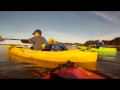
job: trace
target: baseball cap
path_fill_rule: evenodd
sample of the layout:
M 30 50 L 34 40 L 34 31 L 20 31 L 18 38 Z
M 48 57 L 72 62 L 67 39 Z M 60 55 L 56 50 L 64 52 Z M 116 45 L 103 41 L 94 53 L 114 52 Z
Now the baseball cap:
M 40 29 L 36 29 L 33 34 L 32 32 L 33 36 L 35 32 L 36 33 L 37 31 L 41 36 L 41 30 Z

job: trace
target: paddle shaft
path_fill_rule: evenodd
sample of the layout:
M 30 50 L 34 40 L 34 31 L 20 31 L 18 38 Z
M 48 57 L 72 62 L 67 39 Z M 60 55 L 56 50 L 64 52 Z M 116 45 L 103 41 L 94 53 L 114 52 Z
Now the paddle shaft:
M 5 38 L 5 40 L 21 40 L 19 39 L 15 39 L 9 38 Z
M 0 35 L 0 40 L 1 42 L 7 40 L 19 40 L 21 39 L 17 39 L 9 38 L 5 38 L 1 36 Z

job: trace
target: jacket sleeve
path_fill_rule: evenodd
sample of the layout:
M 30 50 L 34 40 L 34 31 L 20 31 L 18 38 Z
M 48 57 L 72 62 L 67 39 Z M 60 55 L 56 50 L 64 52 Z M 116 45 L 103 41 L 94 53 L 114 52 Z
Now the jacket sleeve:
M 22 39 L 21 42 L 24 43 L 29 43 L 28 39 Z
M 30 44 L 35 43 L 35 38 L 33 37 L 31 38 L 29 38 L 28 41 Z

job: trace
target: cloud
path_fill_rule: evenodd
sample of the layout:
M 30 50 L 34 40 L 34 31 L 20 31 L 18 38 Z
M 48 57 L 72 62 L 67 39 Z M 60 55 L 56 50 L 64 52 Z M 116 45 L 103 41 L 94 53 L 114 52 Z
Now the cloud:
M 89 14 L 93 13 L 92 14 L 94 13 L 95 15 L 95 12 L 90 11 L 92 12 L 88 11 L 89 12 L 85 11 L 88 12 L 84 15 L 81 16 L 81 15 L 73 13 L 70 13 L 71 17 L 72 18 L 77 21 L 79 21 L 79 23 L 77 22 L 76 24 L 80 25 L 80 24 L 83 26 L 80 26 L 84 29 L 91 30 L 98 31 L 98 29 L 102 28 L 102 29 L 107 27 L 108 28 L 110 24 L 109 23 L 105 23 L 102 21 L 98 20 L 91 15 Z M 90 16 L 84 16 L 87 14 Z
M 83 22 L 87 22 L 85 23 L 90 22 L 89 24 L 95 23 L 96 25 L 96 21 L 88 17 L 77 15 L 79 14 L 70 13 L 70 15 L 71 15 L 73 19 L 79 20 Z
M 74 37 L 64 38 L 66 37 L 55 36 L 55 38 L 57 41 L 64 42 L 77 43 L 75 42 L 80 43 L 84 43 L 86 40 L 83 38 L 77 38 L 76 36 Z
M 57 32 L 43 32 L 46 34 L 44 36 L 48 38 L 48 39 L 52 37 L 56 39 L 57 41 L 66 42 L 72 42 L 75 43 L 73 42 L 83 43 L 87 40 L 85 39 L 84 39 L 82 35 L 73 35 L 75 36 L 71 35 L 65 34 Z M 49 35 L 46 35 L 47 34 Z
M 71 36 L 66 34 L 55 32 L 50 31 L 52 32 L 46 31 L 44 33 L 52 36 L 55 35 L 63 37 L 69 37 Z
M 103 11 L 104 12 L 100 11 L 94 11 L 91 13 L 93 13 L 101 17 L 102 18 L 107 20 L 111 22 L 118 23 L 120 18 L 118 17 L 117 16 L 118 13 L 113 14 L 113 12 L 109 12 Z M 115 14 L 116 14 L 116 15 L 115 16 Z

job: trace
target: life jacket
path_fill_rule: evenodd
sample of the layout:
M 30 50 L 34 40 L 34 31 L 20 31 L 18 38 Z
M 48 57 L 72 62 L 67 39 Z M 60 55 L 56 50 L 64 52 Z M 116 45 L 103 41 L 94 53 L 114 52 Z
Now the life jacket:
M 53 45 L 57 44 L 57 41 L 53 38 L 51 38 L 47 40 L 48 44 Z
M 97 48 L 103 47 L 104 46 L 104 42 L 101 42 L 97 44 L 96 47 Z
M 102 46 L 104 46 L 104 42 L 100 42 L 102 43 Z
M 48 42 L 45 42 L 42 46 L 44 50 L 54 51 L 61 50 L 67 50 L 65 45 L 64 44 L 64 43 L 56 41 L 54 38 L 51 38 L 46 41 Z
M 100 42 L 99 45 L 100 46 L 104 46 L 104 42 Z
M 53 45 L 57 44 L 57 41 L 53 38 L 51 38 L 46 41 L 48 42 L 46 42 L 42 45 L 41 45 L 43 49 L 51 49 Z
M 67 49 L 64 43 L 60 42 L 59 41 L 56 45 L 52 45 L 54 46 L 50 49 L 53 51 L 54 51 L 61 50 L 59 51 L 67 50 Z

